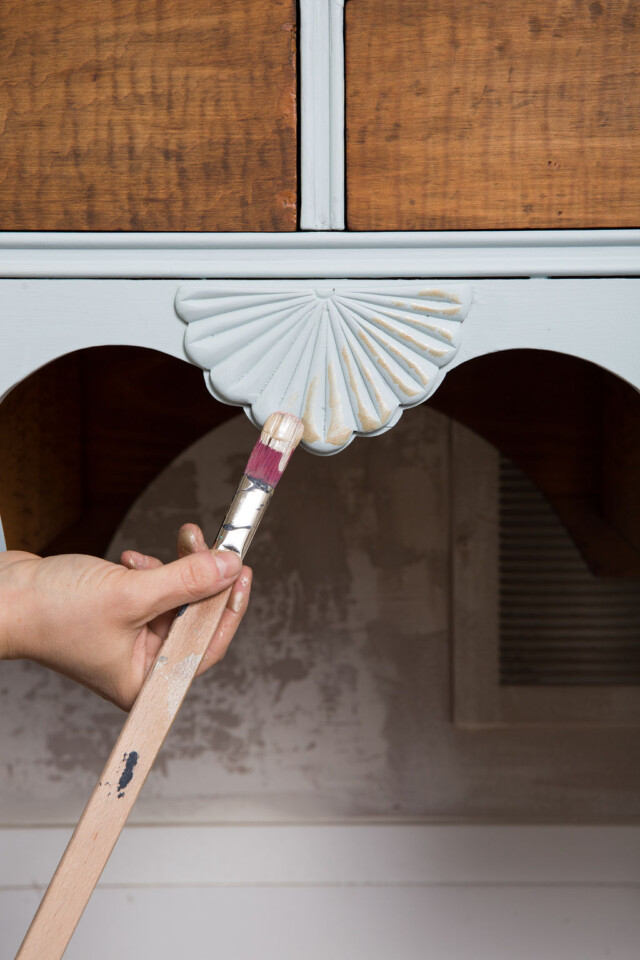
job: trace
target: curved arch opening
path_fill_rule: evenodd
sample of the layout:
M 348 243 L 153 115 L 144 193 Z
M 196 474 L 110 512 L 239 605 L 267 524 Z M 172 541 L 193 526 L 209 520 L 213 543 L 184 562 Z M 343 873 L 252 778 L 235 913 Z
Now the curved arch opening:
M 196 439 L 240 412 L 213 399 L 204 388 L 200 369 L 150 349 L 126 346 L 105 346 L 68 354 L 39 370 L 12 391 L 0 406 L 0 508 L 9 547 L 47 554 L 67 551 L 103 554 L 115 530 L 132 503 L 159 472 Z M 552 503 L 595 575 L 640 577 L 640 517 L 636 492 L 640 485 L 640 394 L 627 383 L 591 363 L 561 354 L 535 350 L 515 350 L 478 357 L 452 370 L 428 403 L 487 439 L 522 469 Z
M 527 474 L 555 508 L 594 574 L 602 576 L 640 577 L 640 512 L 636 490 L 640 489 L 640 394 L 631 385 L 595 364 L 564 354 L 534 350 L 511 350 L 476 358 L 452 370 L 430 402 L 434 408 L 446 413 L 493 444 Z
M 201 371 L 192 365 L 147 348 L 124 346 L 101 346 L 74 352 L 45 365 L 13 389 L 0 406 L 0 512 L 9 549 L 22 549 L 46 555 L 70 551 L 102 555 L 129 506 L 154 477 L 185 448 L 214 427 L 240 412 L 213 399 L 204 386 Z

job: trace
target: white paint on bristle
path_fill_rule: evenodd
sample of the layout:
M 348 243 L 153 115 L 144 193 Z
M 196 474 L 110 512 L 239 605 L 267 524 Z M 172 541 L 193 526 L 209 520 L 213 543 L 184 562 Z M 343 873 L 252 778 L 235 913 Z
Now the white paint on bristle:
M 260 440 L 264 445 L 281 452 L 292 451 L 298 444 L 302 438 L 304 430 L 304 425 L 300 419 L 291 413 L 277 412 L 270 415 L 265 422 L 261 435 Z
M 289 458 L 301 440 L 304 432 L 304 424 L 299 418 L 290 413 L 280 411 L 272 414 L 266 419 L 260 438 L 260 443 L 283 454 L 278 465 L 279 472 L 282 474 L 287 465 Z

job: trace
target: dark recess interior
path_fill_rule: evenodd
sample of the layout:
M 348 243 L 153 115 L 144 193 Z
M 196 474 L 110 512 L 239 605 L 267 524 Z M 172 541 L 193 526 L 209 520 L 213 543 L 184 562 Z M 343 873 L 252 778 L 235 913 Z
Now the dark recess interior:
M 14 389 L 0 406 L 0 511 L 9 548 L 48 554 L 70 551 L 102 554 L 131 504 L 151 480 L 187 446 L 240 411 L 215 401 L 206 391 L 201 370 L 179 360 L 142 348 L 109 346 L 77 352 L 48 364 Z M 640 578 L 640 513 L 637 495 L 640 484 L 640 395 L 630 386 L 600 368 L 573 357 L 545 352 L 520 350 L 491 355 L 470 361 L 449 373 L 429 403 L 489 440 L 527 474 L 553 506 L 595 575 Z

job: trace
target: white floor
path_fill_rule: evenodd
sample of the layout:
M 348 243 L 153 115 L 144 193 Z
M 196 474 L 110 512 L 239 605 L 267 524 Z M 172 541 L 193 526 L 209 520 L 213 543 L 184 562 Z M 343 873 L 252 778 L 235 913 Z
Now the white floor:
M 183 960 L 411 960 L 629 960 L 640 956 L 640 828 L 379 826 L 134 827 L 126 830 L 66 954 L 66 960 Z M 13 957 L 70 831 L 59 829 L 0 830 L 0 958 Z

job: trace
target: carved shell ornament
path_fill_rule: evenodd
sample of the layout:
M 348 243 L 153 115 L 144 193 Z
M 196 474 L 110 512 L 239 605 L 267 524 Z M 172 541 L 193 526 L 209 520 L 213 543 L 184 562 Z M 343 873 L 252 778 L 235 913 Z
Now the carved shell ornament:
M 399 420 L 403 409 L 421 403 L 435 390 L 445 367 L 458 351 L 462 324 L 472 301 L 469 287 L 448 288 L 393 282 L 354 285 L 352 281 L 294 283 L 279 280 L 275 286 L 247 281 L 241 288 L 227 281 L 179 289 L 175 310 L 188 323 L 184 345 L 188 357 L 206 371 L 207 385 L 213 395 L 224 402 L 243 406 L 250 419 L 260 428 L 274 410 L 293 412 L 305 421 L 304 447 L 318 454 L 333 454 L 346 447 L 356 435 L 376 435 L 389 429 Z

